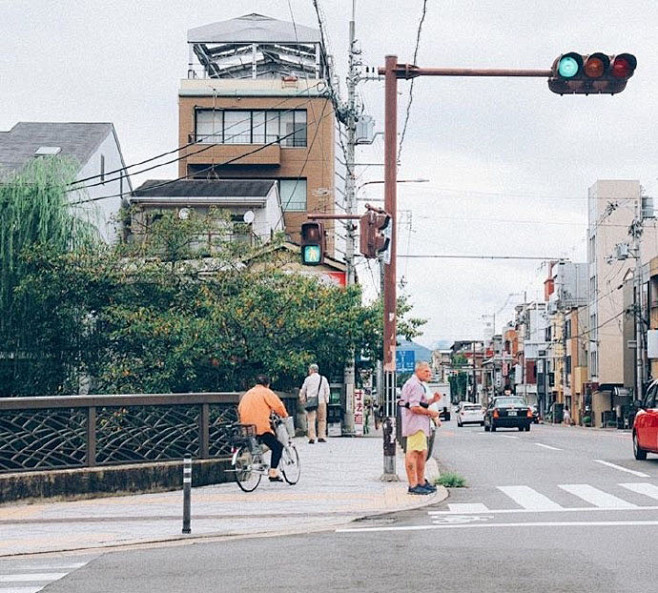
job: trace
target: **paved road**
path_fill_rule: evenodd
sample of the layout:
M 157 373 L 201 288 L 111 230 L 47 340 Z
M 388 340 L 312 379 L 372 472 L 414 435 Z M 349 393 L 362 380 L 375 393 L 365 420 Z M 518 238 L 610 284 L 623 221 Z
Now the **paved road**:
M 633 460 L 629 433 L 536 425 L 530 433 L 508 432 L 485 433 L 478 427 L 458 429 L 450 422 L 441 430 L 436 449 L 440 465 L 464 475 L 470 487 L 451 491 L 449 499 L 428 508 L 400 512 L 354 523 L 350 527 L 324 533 L 153 548 L 99 555 L 42 589 L 48 593 L 179 591 L 184 590 L 241 592 L 263 589 L 274 592 L 317 590 L 373 592 L 383 590 L 497 593 L 523 591 L 583 593 L 617 593 L 657 590 L 653 568 L 658 554 L 658 456 L 641 463 Z M 70 561 L 72 557 L 53 557 L 52 561 Z M 0 572 L 11 567 L 0 564 Z

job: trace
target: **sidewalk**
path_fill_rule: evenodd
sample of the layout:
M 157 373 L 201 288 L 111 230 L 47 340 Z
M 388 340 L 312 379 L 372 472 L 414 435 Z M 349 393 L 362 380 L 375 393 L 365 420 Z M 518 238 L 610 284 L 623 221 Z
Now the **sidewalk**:
M 234 482 L 191 489 L 191 535 L 182 535 L 183 491 L 110 497 L 76 501 L 27 504 L 11 504 L 0 506 L 0 556 L 106 548 L 117 546 L 243 536 L 276 535 L 311 532 L 334 528 L 359 518 L 420 507 L 443 500 L 448 492 L 440 486 L 436 494 L 427 496 L 409 496 L 400 448 L 395 465 L 401 482 L 382 482 L 383 462 L 382 438 L 378 435 L 359 438 L 330 438 L 326 444 L 309 445 L 306 439 L 296 438 L 302 469 L 300 481 L 296 486 L 264 480 L 253 493 L 243 493 Z M 429 460 L 426 473 L 430 479 L 438 475 L 435 460 Z

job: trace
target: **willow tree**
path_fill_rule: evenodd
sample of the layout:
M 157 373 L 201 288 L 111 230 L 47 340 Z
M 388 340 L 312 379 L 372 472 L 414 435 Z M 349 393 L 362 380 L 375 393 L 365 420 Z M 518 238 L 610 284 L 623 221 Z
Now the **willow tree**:
M 48 157 L 34 160 L 18 173 L 4 178 L 0 184 L 0 395 L 33 395 L 50 394 L 63 390 L 65 371 L 71 360 L 71 349 L 67 344 L 80 330 L 81 318 L 74 312 L 66 310 L 65 303 L 59 303 L 50 297 L 45 304 L 43 295 L 22 281 L 34 271 L 35 261 L 43 261 L 43 255 L 56 257 L 65 253 L 88 248 L 95 244 L 97 234 L 90 223 L 77 216 L 71 206 L 69 188 L 77 169 L 75 162 L 61 157 Z

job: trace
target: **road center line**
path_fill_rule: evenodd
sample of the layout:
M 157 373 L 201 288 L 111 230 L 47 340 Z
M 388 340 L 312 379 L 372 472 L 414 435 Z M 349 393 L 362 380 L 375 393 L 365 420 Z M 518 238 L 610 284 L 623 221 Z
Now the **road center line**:
M 547 445 L 540 443 L 535 443 L 535 445 L 540 447 L 552 450 L 559 451 L 563 451 L 563 449 Z
M 457 529 L 511 528 L 530 527 L 584 527 L 588 526 L 599 527 L 652 526 L 658 526 L 658 521 L 638 521 L 594 521 L 590 522 L 586 521 L 566 522 L 533 522 L 525 523 L 521 522 L 509 523 L 479 523 L 457 524 L 425 525 L 360 528 L 345 528 L 336 530 L 336 533 L 358 533 L 396 531 L 415 531 Z
M 594 460 L 596 462 L 609 467 L 637 476 L 638 477 L 647 478 L 651 477 L 648 474 L 633 470 L 602 460 Z

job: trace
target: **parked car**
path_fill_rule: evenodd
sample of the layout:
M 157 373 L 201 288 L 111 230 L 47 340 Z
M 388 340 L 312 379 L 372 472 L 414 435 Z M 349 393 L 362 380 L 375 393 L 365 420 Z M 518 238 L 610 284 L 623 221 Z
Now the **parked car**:
M 493 399 L 485 411 L 484 420 L 484 430 L 494 432 L 498 428 L 518 428 L 519 432 L 523 430 L 528 431 L 533 420 L 531 407 L 527 403 L 524 398 L 516 396 L 501 396 Z
M 645 460 L 648 453 L 658 454 L 658 380 L 652 382 L 647 391 L 644 400 L 638 403 L 639 408 L 636 414 L 633 422 L 632 437 L 634 457 L 638 460 Z
M 484 427 L 484 408 L 479 404 L 463 401 L 458 405 L 457 414 L 457 426 L 462 427 L 467 424 L 479 424 Z

